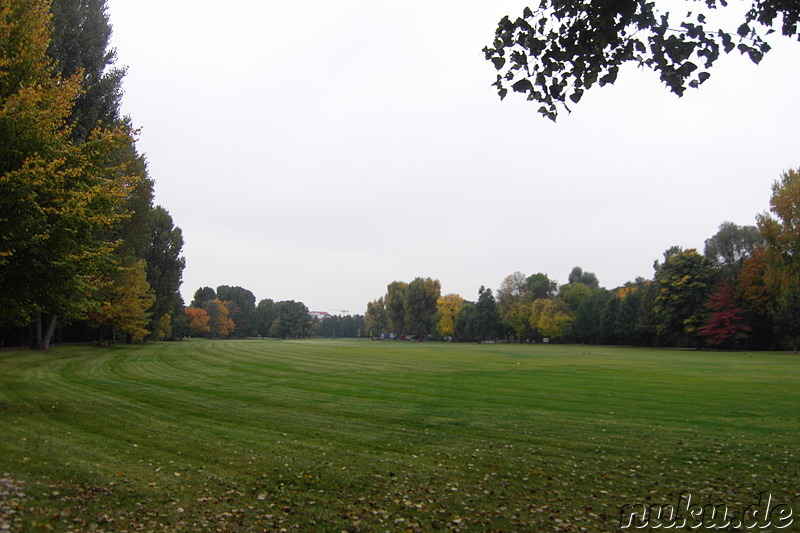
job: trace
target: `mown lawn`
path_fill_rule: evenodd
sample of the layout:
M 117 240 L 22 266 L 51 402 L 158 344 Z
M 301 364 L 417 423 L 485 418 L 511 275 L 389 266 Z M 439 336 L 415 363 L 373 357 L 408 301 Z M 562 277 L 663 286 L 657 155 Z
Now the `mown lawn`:
M 8 496 L 0 508 L 0 519 L 19 531 L 281 531 L 619 531 L 621 505 L 674 503 L 686 491 L 700 504 L 723 504 L 740 513 L 764 492 L 794 511 L 794 523 L 783 531 L 800 531 L 800 355 L 780 353 L 735 353 L 550 345 L 407 343 L 330 340 L 288 341 L 189 341 L 103 348 L 88 346 L 55 347 L 51 352 L 0 351 L 0 474 L 23 484 L 25 499 Z

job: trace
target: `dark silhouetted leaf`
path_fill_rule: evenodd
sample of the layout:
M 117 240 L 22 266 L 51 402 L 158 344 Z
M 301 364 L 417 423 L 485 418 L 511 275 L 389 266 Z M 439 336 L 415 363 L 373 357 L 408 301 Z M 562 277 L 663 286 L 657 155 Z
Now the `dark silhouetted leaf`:
M 740 37 L 745 37 L 749 34 L 751 30 L 748 24 L 744 23 L 738 28 L 737 33 Z
M 532 83 L 527 79 L 523 79 L 518 81 L 512 85 L 512 89 L 516 92 L 525 93 L 531 91 L 533 88 Z

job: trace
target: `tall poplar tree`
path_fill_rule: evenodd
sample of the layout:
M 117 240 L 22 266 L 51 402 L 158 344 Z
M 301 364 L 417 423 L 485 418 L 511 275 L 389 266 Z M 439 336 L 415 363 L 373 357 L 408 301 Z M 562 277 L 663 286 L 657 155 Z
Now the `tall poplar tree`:
M 181 229 L 175 226 L 169 212 L 159 205 L 150 212 L 149 223 L 146 234 L 148 241 L 142 255 L 146 262 L 147 280 L 153 290 L 155 298 L 150 326 L 152 332 L 163 330 L 160 326 L 164 316 L 170 315 L 170 326 L 172 331 L 177 331 L 176 322 L 183 320 L 183 314 L 184 303 L 179 291 L 182 281 L 182 273 L 185 266 L 185 260 L 181 254 L 182 248 L 184 243 Z
M 435 327 L 434 317 L 437 311 L 437 303 L 441 290 L 439 281 L 429 278 L 422 278 L 418 277 L 407 285 L 404 297 L 405 325 L 409 333 L 417 334 L 421 339 L 434 331 Z
M 118 123 L 120 119 L 120 106 L 122 95 L 122 82 L 126 70 L 115 65 L 116 51 L 109 46 L 112 30 L 107 11 L 106 0 L 51 0 L 52 24 L 52 37 L 48 50 L 49 55 L 56 60 L 55 71 L 66 78 L 81 73 L 82 92 L 77 98 L 69 120 L 72 127 L 73 140 L 84 141 L 97 126 L 109 127 Z

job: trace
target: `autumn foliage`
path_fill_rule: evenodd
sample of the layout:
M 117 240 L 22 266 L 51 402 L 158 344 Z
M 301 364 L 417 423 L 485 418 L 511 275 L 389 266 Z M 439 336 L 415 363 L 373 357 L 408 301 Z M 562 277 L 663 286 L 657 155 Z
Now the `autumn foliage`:
M 146 278 L 145 261 L 140 260 L 130 266 L 118 268 L 114 274 L 106 279 L 107 286 L 98 293 L 105 298 L 96 308 L 90 311 L 88 316 L 90 325 L 101 329 L 101 333 L 97 342 L 103 341 L 103 331 L 109 342 L 113 342 L 115 335 L 121 333 L 131 340 L 143 340 L 149 333 L 147 328 L 150 316 L 149 311 L 155 298 Z
M 191 307 L 184 310 L 189 320 L 188 326 L 187 326 L 190 332 L 195 335 L 201 335 L 210 331 L 208 324 L 210 318 L 206 312 L 203 309 L 195 307 Z
M 716 345 L 724 344 L 729 342 L 733 344 L 747 335 L 753 329 L 745 323 L 745 310 L 738 306 L 734 296 L 734 290 L 728 282 L 724 281 L 718 284 L 716 293 L 711 296 L 705 306 L 709 312 L 707 323 L 697 329 L 706 339 L 709 344 Z
M 456 294 L 447 294 L 438 298 L 437 303 L 437 313 L 438 319 L 437 326 L 441 335 L 446 336 L 453 336 L 455 332 L 455 318 L 461 310 L 464 302 L 463 298 Z

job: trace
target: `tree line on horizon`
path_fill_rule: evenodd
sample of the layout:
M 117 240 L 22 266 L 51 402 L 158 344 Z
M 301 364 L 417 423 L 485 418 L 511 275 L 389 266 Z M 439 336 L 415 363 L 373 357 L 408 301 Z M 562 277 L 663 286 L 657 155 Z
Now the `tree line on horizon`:
M 800 170 L 788 170 L 773 185 L 770 212 L 757 215 L 757 226 L 739 226 L 728 221 L 721 224 L 717 233 L 705 241 L 704 253 L 675 246 L 666 250 L 661 261 L 655 261 L 653 278 L 638 278 L 612 290 L 601 287 L 596 276 L 576 266 L 568 275 L 568 283 L 561 285 L 542 272 L 528 276 L 518 271 L 507 276 L 495 293 L 482 285 L 474 302 L 455 294 L 440 295 L 440 281 L 421 277 L 409 282 L 395 281 L 389 284 L 385 295 L 367 304 L 364 323 L 370 336 L 405 336 L 419 339 L 432 338 L 463 341 L 568 342 L 646 346 L 712 347 L 763 349 L 800 349 Z
M 144 155 L 138 152 L 131 118 L 120 113 L 124 69 L 115 65 L 115 50 L 108 47 L 111 31 L 105 0 L 7 0 L 0 12 L 0 58 L 0 304 L 0 343 L 48 348 L 54 337 L 60 340 L 113 339 L 119 337 L 130 341 L 161 337 L 164 328 L 179 327 L 184 318 L 183 302 L 178 291 L 186 261 L 181 255 L 183 235 L 166 209 L 154 203 L 153 185 Z
M 189 307 L 185 309 L 187 323 L 181 331 L 176 333 L 181 336 L 229 338 L 262 337 L 271 337 L 283 339 L 293 339 L 317 336 L 333 338 L 360 337 L 364 334 L 364 317 L 360 315 L 335 315 L 317 320 L 311 316 L 307 307 L 302 302 L 291 300 L 275 302 L 271 299 L 261 299 L 256 305 L 256 296 L 244 287 L 223 285 L 214 290 L 210 287 L 202 287 L 197 290 Z

